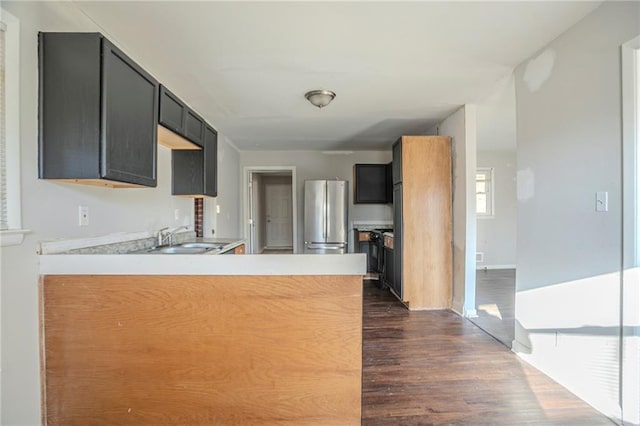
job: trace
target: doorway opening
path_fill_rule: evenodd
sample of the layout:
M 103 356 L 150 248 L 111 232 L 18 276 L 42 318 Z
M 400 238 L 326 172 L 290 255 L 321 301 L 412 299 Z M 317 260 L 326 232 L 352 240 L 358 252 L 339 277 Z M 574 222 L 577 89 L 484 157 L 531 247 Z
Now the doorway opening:
M 288 254 L 297 252 L 295 243 L 297 236 L 296 230 L 297 216 L 296 212 L 295 167 L 277 167 L 271 168 L 263 167 L 245 168 L 246 191 L 245 204 L 246 219 L 245 224 L 245 233 L 249 254 Z
M 511 348 L 515 333 L 516 235 L 517 214 L 516 167 L 517 160 L 516 127 L 515 78 L 511 76 L 499 84 L 491 96 L 477 106 L 477 130 L 475 192 L 476 210 L 476 275 L 475 308 L 477 315 L 469 319 L 507 347 Z

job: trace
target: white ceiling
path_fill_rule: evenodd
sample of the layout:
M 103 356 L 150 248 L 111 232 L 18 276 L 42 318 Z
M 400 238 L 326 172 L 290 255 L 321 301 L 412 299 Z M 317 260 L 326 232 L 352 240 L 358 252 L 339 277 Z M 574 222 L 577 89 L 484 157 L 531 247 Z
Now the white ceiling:
M 242 150 L 346 150 L 389 149 L 392 142 L 401 134 L 422 133 L 465 103 L 477 103 L 492 94 L 495 85 L 506 78 L 515 67 L 598 6 L 598 2 L 207 2 L 76 2 L 77 6 L 103 29 L 104 33 Z M 330 89 L 338 94 L 333 103 L 321 110 L 309 105 L 303 94 L 311 89 Z

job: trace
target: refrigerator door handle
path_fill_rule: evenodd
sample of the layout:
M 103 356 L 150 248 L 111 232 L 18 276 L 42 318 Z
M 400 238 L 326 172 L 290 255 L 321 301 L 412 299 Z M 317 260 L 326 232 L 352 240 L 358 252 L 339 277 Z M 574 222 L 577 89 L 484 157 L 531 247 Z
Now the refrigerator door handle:
M 329 212 L 328 205 L 328 187 L 326 182 L 325 181 L 324 188 L 324 196 L 323 209 L 324 207 L 323 216 L 323 236 L 325 243 L 327 239 L 328 227 L 328 210 Z

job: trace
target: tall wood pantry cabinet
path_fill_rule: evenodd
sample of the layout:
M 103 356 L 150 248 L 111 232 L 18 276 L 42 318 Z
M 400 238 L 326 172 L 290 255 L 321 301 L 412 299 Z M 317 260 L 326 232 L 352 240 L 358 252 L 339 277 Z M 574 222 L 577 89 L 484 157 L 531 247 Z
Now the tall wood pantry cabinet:
M 452 211 L 451 138 L 446 136 L 402 136 L 393 146 L 393 162 L 392 166 L 394 222 L 394 276 L 392 290 L 399 299 L 411 310 L 442 309 L 450 308 L 452 304 Z

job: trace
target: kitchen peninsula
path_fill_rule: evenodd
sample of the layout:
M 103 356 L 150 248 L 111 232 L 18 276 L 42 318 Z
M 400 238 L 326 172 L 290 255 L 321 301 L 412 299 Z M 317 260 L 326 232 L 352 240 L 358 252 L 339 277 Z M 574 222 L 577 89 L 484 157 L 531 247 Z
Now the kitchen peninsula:
M 240 255 L 232 256 L 132 254 L 53 254 L 40 256 L 40 286 L 44 422 L 50 424 L 89 424 L 108 419 L 113 424 L 361 424 L 362 329 L 362 277 L 365 272 L 365 254 L 325 255 Z

